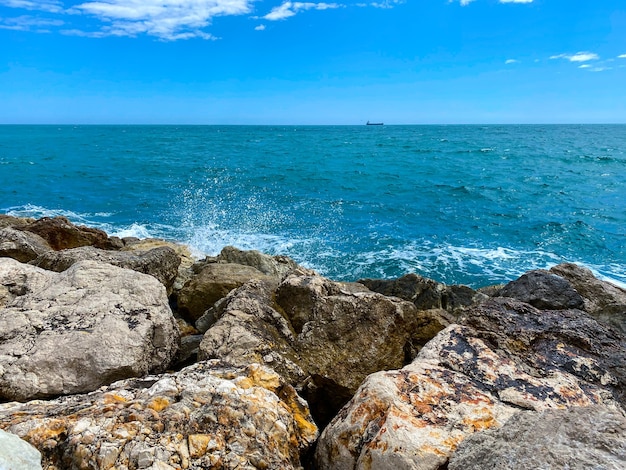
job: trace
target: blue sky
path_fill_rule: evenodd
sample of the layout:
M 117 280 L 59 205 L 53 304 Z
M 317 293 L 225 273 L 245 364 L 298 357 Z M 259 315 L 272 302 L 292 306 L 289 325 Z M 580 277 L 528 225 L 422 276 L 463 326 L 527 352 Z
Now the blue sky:
M 85 1 L 38 0 L 0 0 L 0 123 L 351 124 L 360 124 L 368 120 L 398 123 L 626 123 L 626 0 L 445 0 L 290 2 L 279 0 L 115 0 Z

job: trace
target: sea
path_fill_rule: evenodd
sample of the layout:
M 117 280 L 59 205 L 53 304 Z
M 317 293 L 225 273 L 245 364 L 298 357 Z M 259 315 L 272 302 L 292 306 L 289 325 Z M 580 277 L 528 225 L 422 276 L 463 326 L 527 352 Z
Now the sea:
M 0 127 L 0 212 L 18 216 L 65 216 L 75 223 L 98 227 L 115 236 L 158 237 L 187 244 L 198 258 L 217 254 L 226 245 L 287 256 L 331 279 L 349 281 L 365 278 L 395 278 L 411 272 L 449 284 L 464 284 L 474 288 L 507 282 L 530 270 L 570 261 L 582 264 L 604 279 L 626 287 L 626 125 L 460 125 L 298 126 L 4 125 Z

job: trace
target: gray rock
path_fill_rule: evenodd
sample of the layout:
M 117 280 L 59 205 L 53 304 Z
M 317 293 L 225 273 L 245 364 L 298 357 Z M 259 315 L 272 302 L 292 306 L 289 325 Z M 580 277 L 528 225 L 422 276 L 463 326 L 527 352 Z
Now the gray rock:
M 21 262 L 28 262 L 34 259 L 38 256 L 51 250 L 51 248 L 42 238 L 35 234 L 8 227 L 0 230 L 0 257 L 9 257 Z
M 149 468 L 155 470 L 181 469 L 198 470 L 216 468 L 227 470 L 260 469 L 302 469 L 301 457 L 317 439 L 317 428 L 312 420 L 306 404 L 289 385 L 274 372 L 255 363 L 238 369 L 214 360 L 193 365 L 175 373 L 125 380 L 88 394 L 61 397 L 50 401 L 0 404 L 0 426 L 26 439 L 41 451 L 45 469 L 128 469 Z
M 205 334 L 199 352 L 200 360 L 218 358 L 237 365 L 253 362 L 264 363 L 279 373 L 295 386 L 308 401 L 318 423 L 324 424 L 352 395 L 367 375 L 379 370 L 401 367 L 407 359 L 413 336 L 417 336 L 417 326 L 420 322 L 420 314 L 411 303 L 395 298 L 389 298 L 354 285 L 333 282 L 320 276 L 301 275 L 294 272 L 286 277 L 277 289 L 272 282 L 251 281 L 233 292 L 208 312 L 215 322 Z M 431 320 L 424 319 L 427 325 Z
M 602 406 L 592 406 L 566 409 L 553 409 L 540 412 L 521 412 L 513 416 L 503 427 L 476 433 L 464 440 L 450 459 L 448 470 L 472 470 L 495 469 L 522 470 L 532 469 L 609 470 L 623 470 L 626 466 L 626 419 L 623 413 L 616 409 Z
M 231 263 L 250 266 L 258 270 L 267 275 L 281 278 L 294 269 L 303 269 L 293 260 L 286 256 L 271 256 L 255 250 L 241 250 L 232 246 L 228 246 L 223 248 L 219 255 L 213 261 L 223 263 Z
M 22 400 L 89 391 L 116 380 L 164 370 L 174 357 L 179 344 L 179 332 L 169 307 L 164 287 L 153 277 L 107 264 L 90 261 L 80 261 L 62 273 L 50 272 L 6 258 L 0 258 L 0 281 L 8 292 L 6 304 L 0 310 L 0 396 L 7 399 Z
M 163 246 L 142 252 L 104 250 L 90 246 L 76 248 L 57 251 L 50 251 L 40 255 L 30 263 L 41 268 L 57 272 L 63 272 L 78 261 L 87 260 L 97 261 L 151 275 L 158 280 L 171 292 L 174 281 L 178 275 L 178 269 L 181 262 L 180 258 L 172 248 Z
M 525 274 L 516 280 L 509 283 L 504 287 L 500 293 L 501 297 L 510 297 L 532 305 L 537 308 L 554 310 L 578 308 L 583 308 L 584 304 L 584 300 L 581 296 L 567 280 L 562 277 L 544 270 L 535 270 Z
M 42 469 L 41 464 L 41 455 L 39 451 L 28 443 L 17 436 L 13 434 L 0 430 L 0 469 L 5 470 L 37 470 Z

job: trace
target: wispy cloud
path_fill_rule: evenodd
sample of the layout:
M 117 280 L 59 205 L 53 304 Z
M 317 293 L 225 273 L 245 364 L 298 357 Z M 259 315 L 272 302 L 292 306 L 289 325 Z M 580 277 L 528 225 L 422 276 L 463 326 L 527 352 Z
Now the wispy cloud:
M 622 54 L 620 55 L 616 56 L 621 59 L 626 59 L 626 54 Z
M 267 15 L 263 16 L 264 19 L 271 21 L 275 21 L 285 19 L 294 16 L 301 11 L 312 10 L 323 10 L 339 8 L 343 6 L 335 3 L 322 3 L 300 2 L 295 2 L 287 1 L 281 5 L 272 9 Z
M 60 12 L 64 10 L 63 4 L 61 1 L 53 0 L 40 0 L 36 1 L 24 0 L 0 0 L 0 5 L 1 5 L 13 8 L 19 8 L 28 10 L 39 11 L 44 11 L 49 12 L 56 13 Z
M 509 3 L 513 3 L 524 4 L 531 3 L 535 0 L 498 0 L 499 2 L 504 4 Z M 463 6 L 469 5 L 471 3 L 476 0 L 459 0 L 459 3 Z M 455 0 L 449 0 L 451 2 Z
M 11 18 L 0 18 L 0 29 L 14 30 L 19 31 L 27 31 L 50 32 L 50 27 L 57 27 L 61 26 L 65 23 L 61 20 L 47 19 L 24 15 L 22 16 Z
M 578 52 L 575 54 L 564 54 L 554 55 L 549 58 L 552 59 L 565 59 L 571 62 L 584 62 L 596 60 L 600 60 L 598 54 L 590 52 Z
M 519 63 L 519 60 L 513 59 L 507 59 L 505 62 L 505 64 L 514 64 Z
M 254 29 L 258 31 L 262 31 L 266 29 L 266 26 L 263 24 L 259 24 L 261 25 L 256 26 Z
M 166 40 L 186 39 L 196 37 L 207 39 L 214 37 L 202 30 L 211 24 L 212 18 L 218 16 L 247 14 L 251 11 L 251 0 L 103 0 L 84 2 L 73 7 L 72 12 L 79 13 L 95 17 L 106 24 L 97 34 L 117 36 L 137 36 L 141 34 L 147 34 Z

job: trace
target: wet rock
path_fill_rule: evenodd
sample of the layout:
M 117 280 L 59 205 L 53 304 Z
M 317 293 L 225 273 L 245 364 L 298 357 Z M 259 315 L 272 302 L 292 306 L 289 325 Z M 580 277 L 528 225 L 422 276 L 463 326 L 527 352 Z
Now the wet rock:
M 626 290 L 608 282 L 597 279 L 590 270 L 572 263 L 564 263 L 551 268 L 550 272 L 558 275 L 568 280 L 578 293 L 583 297 L 585 310 L 597 319 L 618 329 L 622 334 L 626 335 Z
M 540 310 L 512 299 L 494 299 L 469 309 L 463 323 L 450 325 L 426 345 L 411 364 L 398 371 L 381 372 L 369 376 L 350 401 L 324 431 L 317 445 L 316 460 L 319 469 L 351 468 L 437 469 L 446 465 L 449 457 L 466 437 L 477 431 L 501 426 L 519 409 L 540 410 L 604 404 L 614 407 L 624 406 L 626 351 L 624 339 L 579 310 Z
M 305 402 L 274 372 L 257 364 L 239 368 L 227 366 L 216 361 L 194 364 L 176 373 L 126 380 L 89 394 L 63 397 L 46 402 L 10 403 L 0 405 L 0 426 L 27 440 L 41 451 L 45 469 L 107 469 L 112 468 L 191 469 L 302 469 L 301 456 L 317 438 L 317 428 L 312 421 Z
M 178 273 L 178 268 L 181 262 L 179 256 L 172 248 L 163 246 L 140 252 L 102 250 L 91 246 L 86 246 L 61 251 L 49 251 L 37 257 L 31 264 L 47 270 L 58 272 L 64 271 L 77 262 L 85 260 L 91 260 L 106 263 L 153 276 L 163 284 L 170 293 Z
M 9 257 L 21 262 L 28 262 L 34 259 L 38 256 L 51 250 L 51 248 L 42 238 L 35 234 L 8 227 L 0 229 L 0 257 Z
M 203 266 L 200 272 L 186 283 L 178 293 L 178 313 L 194 322 L 198 319 L 216 302 L 227 295 L 231 291 L 241 286 L 252 279 L 260 279 L 264 280 L 273 279 L 255 268 L 243 265 L 230 263 L 210 263 Z
M 442 309 L 452 312 L 486 299 L 484 295 L 466 286 L 458 285 L 449 286 L 421 276 L 411 273 L 396 279 L 387 280 L 381 279 L 362 279 L 357 282 L 366 286 L 371 290 L 387 296 L 394 296 L 412 302 L 419 310 L 432 309 Z
M 594 468 L 606 470 L 620 470 L 626 468 L 626 417 L 619 410 L 602 406 L 592 406 L 566 409 L 553 409 L 540 412 L 521 412 L 513 416 L 503 427 L 476 433 L 464 440 L 450 459 L 449 470 L 476 470 L 505 468 L 511 470 L 544 469 L 560 469 L 585 470 Z
M 209 311 L 215 321 L 205 334 L 199 350 L 200 358 L 218 358 L 237 365 L 253 362 L 262 362 L 273 368 L 299 389 L 308 401 L 318 422 L 325 423 L 351 396 L 367 375 L 378 370 L 401 367 L 405 363 L 412 336 L 416 331 L 419 315 L 414 306 L 408 302 L 386 297 L 363 288 L 334 282 L 319 276 L 291 274 L 277 288 L 270 282 L 253 281 L 236 290 Z
M 22 229 L 38 235 L 44 239 L 54 250 L 61 250 L 85 246 L 93 246 L 103 249 L 118 249 L 118 245 L 110 241 L 108 235 L 103 231 L 98 229 L 82 226 L 77 226 L 72 223 L 65 217 L 53 217 L 55 218 L 44 217 L 29 224 Z
M 4 305 L 0 310 L 0 398 L 22 400 L 89 391 L 117 380 L 163 370 L 169 365 L 178 347 L 179 333 L 167 301 L 164 287 L 153 277 L 95 261 L 80 261 L 62 273 L 54 273 L 4 257 L 0 262 L 0 281 L 8 293 Z
M 13 434 L 0 430 L 0 468 L 8 470 L 41 470 L 41 455 L 39 451 L 25 441 Z
M 516 280 L 509 283 L 501 290 L 500 295 L 504 297 L 511 297 L 534 306 L 541 309 L 549 309 L 556 310 L 563 309 L 582 308 L 584 304 L 583 298 L 581 296 L 567 280 L 562 277 L 544 270 L 535 270 L 525 274 Z

